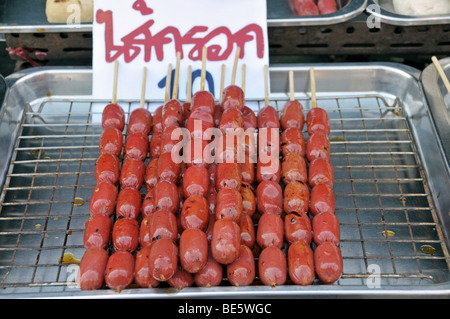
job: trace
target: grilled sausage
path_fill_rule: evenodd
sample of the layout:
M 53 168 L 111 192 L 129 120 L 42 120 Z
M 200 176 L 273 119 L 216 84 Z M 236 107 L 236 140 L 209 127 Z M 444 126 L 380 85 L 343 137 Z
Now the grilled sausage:
M 322 158 L 315 158 L 309 165 L 309 173 L 308 182 L 310 187 L 312 188 L 319 184 L 325 184 L 333 188 L 334 182 L 334 173 L 332 163 Z
M 124 151 L 124 155 L 125 159 L 133 159 L 143 161 L 146 159 L 148 153 L 149 145 L 149 139 L 147 134 L 141 133 L 135 133 L 128 135 L 125 141 Z
M 269 246 L 261 251 L 258 261 L 258 271 L 261 282 L 265 285 L 273 286 L 282 285 L 286 282 L 287 276 L 287 265 L 286 256 L 282 250 L 275 246 Z
M 240 192 L 242 199 L 242 213 L 251 217 L 252 217 L 256 210 L 256 198 L 255 191 L 251 185 L 244 183 L 243 182 Z
M 114 128 L 118 129 L 119 131 L 123 131 L 125 124 L 125 113 L 123 109 L 120 105 L 113 103 L 107 105 L 104 109 L 102 113 L 102 128 L 104 129 L 113 127 Z
M 174 183 L 166 181 L 159 181 L 154 188 L 154 196 L 155 200 L 156 210 L 162 209 L 167 210 L 173 213 L 177 213 L 179 208 L 179 195 L 177 185 Z
M 179 257 L 178 248 L 174 242 L 170 239 L 166 238 L 161 239 L 157 240 L 152 243 L 149 257 L 148 261 L 149 267 L 149 272 L 153 278 L 159 281 L 166 281 L 172 277 L 175 273 L 177 269 Z
M 194 282 L 193 275 L 190 273 L 186 271 L 179 265 L 177 268 L 177 270 L 173 276 L 167 281 L 170 286 L 179 289 L 177 290 L 182 290 L 183 288 L 192 286 Z
M 270 246 L 274 246 L 281 249 L 283 247 L 284 233 L 284 225 L 283 221 L 280 216 L 280 215 L 272 213 L 263 213 L 259 219 L 258 224 L 256 236 L 256 240 L 259 246 L 263 249 Z
M 94 247 L 106 249 L 109 242 L 111 232 L 112 222 L 110 217 L 105 215 L 98 214 L 90 218 L 85 224 L 85 228 L 83 240 L 84 245 L 85 249 L 88 249 Z
M 178 225 L 176 217 L 173 213 L 165 210 L 158 210 L 152 214 L 145 217 L 142 221 L 140 227 L 139 236 L 139 240 L 141 247 L 150 246 L 152 242 L 164 238 L 168 238 L 175 242 L 178 238 Z
M 265 105 L 267 106 L 262 107 L 258 113 L 257 120 L 258 118 L 258 127 L 259 129 L 264 128 L 274 128 L 279 129 L 280 127 L 280 122 L 277 111 L 274 107 L 270 105 Z
M 228 219 L 238 223 L 240 220 L 241 215 L 243 210 L 242 197 L 239 191 L 233 188 L 222 188 L 217 194 L 217 203 L 216 207 L 215 212 L 216 219 Z
M 100 137 L 99 142 L 99 154 L 101 155 L 107 153 L 112 154 L 118 157 L 121 154 L 123 145 L 123 135 L 121 131 L 113 127 L 109 127 L 104 129 Z
M 293 181 L 299 181 L 303 183 L 307 183 L 308 181 L 307 167 L 305 159 L 297 153 L 290 153 L 284 156 L 281 164 L 281 168 L 282 180 L 284 184 L 288 184 Z
M 160 142 L 161 152 L 160 154 L 167 153 L 165 152 L 171 153 L 173 148 L 183 140 L 183 136 L 182 134 L 183 132 L 180 127 L 175 126 L 171 126 L 165 128 L 162 133 Z
M 319 157 L 325 159 L 329 161 L 330 159 L 330 142 L 328 136 L 323 133 L 317 132 L 309 136 L 306 146 L 306 156 L 309 162 L 313 161 L 314 159 Z
M 92 247 L 85 250 L 80 263 L 77 281 L 81 290 L 96 290 L 102 288 L 104 283 L 105 277 L 106 266 L 108 261 L 108 253 L 104 249 L 96 247 Z
M 297 285 L 311 285 L 315 278 L 314 261 L 314 257 L 313 252 L 311 248 L 308 244 L 303 241 L 298 241 L 293 243 L 289 246 L 288 253 L 288 264 L 289 278 Z
M 254 247 L 256 235 L 255 237 L 255 229 L 253 221 L 249 215 L 242 214 L 239 223 L 240 230 L 241 244 L 247 246 L 251 249 Z
M 326 184 L 318 184 L 312 188 L 310 195 L 310 212 L 312 216 L 322 213 L 326 212 L 333 213 L 335 212 L 335 196 L 333 188 Z
M 120 218 L 116 220 L 113 226 L 112 237 L 113 246 L 116 251 L 127 251 L 133 253 L 137 248 L 139 244 L 139 225 L 135 219 L 127 218 Z
M 180 262 L 183 269 L 190 273 L 195 273 L 201 270 L 206 264 L 208 256 L 208 243 L 206 235 L 201 229 L 190 228 L 183 231 L 180 237 L 179 244 Z
M 152 158 L 148 163 L 146 167 L 145 177 L 144 181 L 145 185 L 147 191 L 154 187 L 155 186 L 159 179 L 158 170 L 158 158 Z
M 283 131 L 289 128 L 296 128 L 302 130 L 304 126 L 305 118 L 303 111 L 303 106 L 299 101 L 293 100 L 295 101 L 289 101 L 284 105 L 280 115 L 280 124 Z
M 206 112 L 212 115 L 215 113 L 215 104 L 214 97 L 210 92 L 205 90 L 201 90 L 194 93 L 191 100 L 191 104 L 190 109 L 191 113 L 197 110 L 201 110 Z
M 326 212 L 325 213 L 321 213 L 313 217 L 312 225 L 313 233 L 313 239 L 315 244 L 319 245 L 324 242 L 331 242 L 336 245 L 338 245 L 340 241 L 340 226 L 339 221 L 336 215 L 332 213 Z
M 194 281 L 198 287 L 207 287 L 218 286 L 222 282 L 223 272 L 223 266 L 215 260 L 211 253 L 211 249 L 209 249 L 208 257 L 207 262 L 203 268 L 199 271 L 194 274 Z
M 318 0 L 317 4 L 320 14 L 323 15 L 329 14 L 333 13 L 337 11 L 337 4 L 335 0 Z
M 126 251 L 116 251 L 109 257 L 108 262 L 106 266 L 105 278 L 105 282 L 108 287 L 117 291 L 120 291 L 130 286 L 133 281 L 134 277 L 134 273 L 135 263 L 134 256 L 130 252 Z
M 155 198 L 154 193 L 154 188 L 151 188 L 146 194 L 142 202 L 141 211 L 142 216 L 145 217 L 150 215 L 154 213 L 156 210 Z
M 151 246 L 143 246 L 136 254 L 135 261 L 134 280 L 137 285 L 142 288 L 154 288 L 159 285 L 159 281 L 155 279 L 150 275 L 149 268 L 149 258 L 150 254 Z
M 158 132 L 162 132 L 163 131 L 162 122 L 162 117 L 163 105 L 160 106 L 155 109 L 154 115 L 153 113 L 152 130 L 153 134 Z
M 216 190 L 219 191 L 225 188 L 231 188 L 237 190 L 239 190 L 241 186 L 242 180 L 240 166 L 238 163 L 219 163 L 217 167 L 217 171 Z
M 208 225 L 209 218 L 209 214 L 208 203 L 205 197 L 197 195 L 193 195 L 186 198 L 181 210 L 180 222 L 183 229 L 195 228 L 200 230 L 205 231 Z
M 252 109 L 245 105 L 242 111 L 242 115 L 244 119 L 243 128 L 246 129 L 250 128 L 257 129 L 258 127 L 258 121 L 255 113 Z
M 212 114 L 207 111 L 197 109 L 192 111 L 186 123 L 186 128 L 190 133 L 191 138 L 196 139 L 196 138 L 200 139 L 204 138 L 205 140 L 208 136 L 205 134 L 206 130 L 214 127 L 214 118 Z
M 96 185 L 92 193 L 90 201 L 89 211 L 91 216 L 95 216 L 96 214 L 100 214 L 110 216 L 114 213 L 114 211 L 118 194 L 118 190 L 116 186 L 107 182 L 103 182 Z
M 136 189 L 132 188 L 126 188 L 119 191 L 116 207 L 116 217 L 124 217 L 128 218 L 137 219 L 140 213 L 141 209 L 142 201 L 142 197 L 140 191 Z
M 255 262 L 253 254 L 250 248 L 245 245 L 240 245 L 240 254 L 238 258 L 232 263 L 227 266 L 227 278 L 231 285 L 236 286 L 248 286 L 252 284 L 254 280 L 256 271 L 255 268 Z
M 245 105 L 245 95 L 243 89 L 236 85 L 230 85 L 226 87 L 225 87 L 222 94 L 222 101 L 221 105 L 222 111 L 224 111 L 228 109 L 236 109 L 240 111 L 242 111 Z
M 316 247 L 314 254 L 314 260 L 315 270 L 317 275 L 321 281 L 326 284 L 330 284 L 335 282 L 341 277 L 343 269 L 343 265 L 342 254 L 339 248 L 334 244 L 330 242 L 325 242 Z
M 271 157 L 268 161 L 264 161 L 258 156 L 256 167 L 256 180 L 259 184 L 263 181 L 270 181 L 278 183 L 281 181 L 282 169 L 282 164 L 278 157 Z
M 240 110 L 233 108 L 229 108 L 231 109 L 226 109 L 222 114 L 219 125 L 219 128 L 223 134 L 231 133 L 236 132 L 236 129 L 242 129 L 244 125 L 244 119 L 242 114 Z
M 284 193 L 284 197 L 283 208 L 284 212 L 288 213 L 297 212 L 307 212 L 309 208 L 310 194 L 309 188 L 303 183 L 299 181 L 293 181 L 285 186 Z
M 154 131 L 152 135 L 151 136 L 149 147 L 150 158 L 154 159 L 155 158 L 159 157 L 161 154 L 161 146 L 162 132 L 160 132 Z
M 121 170 L 120 183 L 121 188 L 134 188 L 140 190 L 144 182 L 145 173 L 146 169 L 145 165 L 143 161 L 131 159 L 124 160 Z
M 106 153 L 100 155 L 96 162 L 95 167 L 95 180 L 97 184 L 104 182 L 107 182 L 112 184 L 117 185 L 119 181 L 120 171 L 120 163 L 118 157 L 112 154 Z
M 240 229 L 238 224 L 230 220 L 220 219 L 221 220 L 216 220 L 214 224 L 211 242 L 212 255 L 216 261 L 222 264 L 228 264 L 232 263 L 235 259 L 239 257 L 240 249 Z
M 330 121 L 329 116 L 326 110 L 322 109 L 323 108 L 315 107 L 317 108 L 312 108 L 307 114 L 307 128 L 309 135 L 311 135 L 317 132 L 319 132 L 323 133 L 328 136 L 330 135 Z
M 292 153 L 296 153 L 305 158 L 306 152 L 306 144 L 305 139 L 300 129 L 293 127 L 291 127 L 284 130 L 281 134 L 281 152 L 283 156 L 287 156 L 287 154 Z
M 305 244 L 310 244 L 312 240 L 312 229 L 311 222 L 306 212 L 294 212 L 286 215 L 284 221 L 284 230 L 286 242 L 289 244 L 294 244 L 292 243 L 299 241 L 303 241 L 307 243 Z
M 191 166 L 186 169 L 183 177 L 183 181 L 182 181 L 184 197 L 187 198 L 193 195 L 196 195 L 206 197 L 208 193 L 209 185 L 210 181 L 208 169 L 206 167 L 198 166 Z
M 127 131 L 128 135 L 136 133 L 142 133 L 148 136 L 151 132 L 152 128 L 152 122 L 153 118 L 151 114 L 147 109 L 143 108 L 137 108 L 131 112 L 128 123 Z
M 267 212 L 271 213 L 275 213 L 281 215 L 283 211 L 283 194 L 280 184 L 270 181 L 262 181 L 258 186 L 256 191 L 257 205 L 258 211 L 262 214 Z
M 184 111 L 182 106 L 180 102 L 177 100 L 172 99 L 167 102 L 163 105 L 162 112 L 162 126 L 163 130 L 164 130 L 169 127 L 181 127 L 183 124 L 183 117 Z
M 157 173 L 159 180 L 163 180 L 168 181 L 173 183 L 177 183 L 181 172 L 181 163 L 174 162 L 172 158 L 172 154 L 170 153 L 162 153 L 158 159 L 157 169 Z
M 239 163 L 240 167 L 241 174 L 241 178 L 242 182 L 249 184 L 253 184 L 255 180 L 255 174 L 256 176 L 255 167 L 255 163 L 250 159 L 249 155 L 245 155 L 245 159 L 243 163 Z

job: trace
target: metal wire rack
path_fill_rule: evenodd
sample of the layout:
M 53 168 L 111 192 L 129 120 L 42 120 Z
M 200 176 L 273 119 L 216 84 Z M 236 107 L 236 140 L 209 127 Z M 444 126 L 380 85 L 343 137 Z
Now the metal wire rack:
M 416 285 L 445 282 L 449 273 L 450 257 L 409 127 L 398 98 L 390 105 L 382 95 L 365 95 L 334 98 L 318 98 L 318 104 L 329 112 L 331 123 L 331 159 L 335 172 L 336 214 L 340 221 L 341 231 L 341 249 L 344 261 L 344 273 L 337 286 L 366 285 L 368 280 L 376 275 L 380 285 Z M 3 293 L 77 291 L 75 280 L 78 260 L 82 258 L 84 223 L 89 217 L 88 202 L 95 184 L 94 165 L 98 155 L 98 142 L 101 131 L 101 110 L 108 101 L 98 101 L 50 97 L 39 101 L 39 105 L 26 107 L 0 199 L 0 287 Z M 132 101 L 121 101 L 127 115 L 140 103 Z M 248 106 L 257 112 L 265 101 L 248 101 Z M 286 100 L 282 98 L 269 101 L 280 111 Z M 301 97 L 305 114 L 310 108 L 310 99 Z M 148 101 L 146 107 L 153 112 L 160 103 Z

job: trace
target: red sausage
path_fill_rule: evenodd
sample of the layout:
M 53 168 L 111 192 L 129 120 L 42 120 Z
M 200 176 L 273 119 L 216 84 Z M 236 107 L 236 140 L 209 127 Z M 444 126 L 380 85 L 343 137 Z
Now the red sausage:
M 240 245 L 240 253 L 239 257 L 232 263 L 227 266 L 227 277 L 231 285 L 236 286 L 248 286 L 252 284 L 254 280 L 256 271 L 255 270 L 255 263 L 253 254 L 250 248 L 244 245 Z
M 303 241 L 298 241 L 293 243 L 289 246 L 288 253 L 288 263 L 289 277 L 295 284 L 300 285 L 311 285 L 315 279 L 314 262 L 314 257 L 313 252 L 311 248 L 308 244 Z
M 215 105 L 214 96 L 208 91 L 204 90 L 202 91 L 198 91 L 192 96 L 191 103 L 191 107 L 190 109 L 191 113 L 197 110 L 201 110 L 213 115 L 215 112 Z
M 105 280 L 106 285 L 110 288 L 115 290 L 120 291 L 130 286 L 133 281 L 134 277 L 135 260 L 133 256 L 130 252 L 126 251 L 116 251 L 109 257 L 108 262 L 106 267 Z
M 168 181 L 173 183 L 177 183 L 181 172 L 181 163 L 177 163 L 173 161 L 171 153 L 165 153 L 160 155 L 158 159 L 157 168 L 157 173 L 159 180 L 163 180 Z
M 278 157 L 280 153 L 281 140 L 280 139 L 280 133 L 278 128 L 268 127 L 258 129 L 257 141 L 258 145 L 258 156 L 264 155 L 268 157 Z
M 303 241 L 307 243 L 305 244 L 310 244 L 312 239 L 312 229 L 311 222 L 309 218 L 305 212 L 295 212 L 286 215 L 284 220 L 285 238 L 288 244 L 292 244 L 297 241 Z
M 150 156 L 153 159 L 159 157 L 161 153 L 161 146 L 162 132 L 160 132 L 154 131 L 152 135 L 151 136 L 149 148 Z
M 301 130 L 297 128 L 292 127 L 288 128 L 281 133 L 281 152 L 283 156 L 285 156 L 290 153 L 296 153 L 305 158 L 306 152 L 306 142 Z
M 201 270 L 194 274 L 194 280 L 197 286 L 202 287 L 208 287 L 217 286 L 221 283 L 223 275 L 223 266 L 214 259 L 212 255 L 211 250 L 209 250 L 207 262 L 205 266 Z
M 208 189 L 207 199 L 208 205 L 208 209 L 210 213 L 214 214 L 217 203 L 217 192 L 214 186 L 210 184 L 210 185 Z
M 119 180 L 120 172 L 120 163 L 118 157 L 112 154 L 106 153 L 100 155 L 96 162 L 95 167 L 95 179 L 96 183 L 108 182 L 112 184 L 117 185 Z
M 243 183 L 240 192 L 242 199 L 242 213 L 251 217 L 252 217 L 256 210 L 256 199 L 255 190 L 250 185 Z
M 205 197 L 197 195 L 190 195 L 185 201 L 182 207 L 180 219 L 181 225 L 183 229 L 196 228 L 205 231 L 208 225 L 209 218 L 209 214 L 208 203 Z
M 280 184 L 270 181 L 263 181 L 258 185 L 256 199 L 257 197 L 257 207 L 259 212 L 263 214 L 267 212 L 271 213 L 275 213 L 281 215 L 283 211 L 283 194 Z
M 275 128 L 279 129 L 280 127 L 280 123 L 277 110 L 272 106 L 268 105 L 267 105 L 263 107 L 262 107 L 259 112 L 257 117 L 258 121 L 258 128 Z
M 205 138 L 206 140 L 206 135 L 204 134 L 206 130 L 214 127 L 214 120 L 213 115 L 205 111 L 197 109 L 197 110 L 192 111 L 186 123 L 186 129 L 189 131 L 192 138 L 200 138 L 198 139 Z
M 334 184 L 334 173 L 332 163 L 322 158 L 318 158 L 309 163 L 309 177 L 308 182 L 310 187 L 312 188 L 319 184 L 326 184 L 332 188 Z
M 104 283 L 106 267 L 108 260 L 108 253 L 104 249 L 96 247 L 93 247 L 86 249 L 81 260 L 77 279 L 79 286 L 81 290 L 94 290 L 102 288 Z
M 277 183 L 281 182 L 282 164 L 278 157 L 273 157 L 266 161 L 262 161 L 260 156 L 258 158 L 256 168 L 256 179 L 259 184 L 263 181 L 272 181 Z
M 240 129 L 243 128 L 244 124 L 244 119 L 242 113 L 237 109 L 226 109 L 222 114 L 221 119 L 219 124 L 219 128 L 223 134 L 231 133 L 235 132 L 236 129 Z
M 323 133 L 328 136 L 330 135 L 330 123 L 329 116 L 326 110 L 325 110 L 321 108 L 317 107 L 312 109 L 307 113 L 307 129 L 310 136 L 314 133 L 319 132 Z
M 198 166 L 191 166 L 186 169 L 183 178 L 183 189 L 184 197 L 187 198 L 193 195 L 197 195 L 205 197 L 207 196 L 210 182 L 208 170 L 206 167 Z
M 259 276 L 263 284 L 271 286 L 282 285 L 286 282 L 287 276 L 287 265 L 286 256 L 282 250 L 274 246 L 269 246 L 261 251 L 258 262 L 258 270 Z
M 297 212 L 307 212 L 309 208 L 310 195 L 309 188 L 304 183 L 297 181 L 293 181 L 286 185 L 284 191 L 284 197 L 283 208 L 284 212 L 288 213 Z
M 112 238 L 113 246 L 116 251 L 124 251 L 133 252 L 137 249 L 139 242 L 139 225 L 135 219 L 125 218 L 118 218 L 114 224 L 112 234 Z
M 249 184 L 253 184 L 255 180 L 255 173 L 256 175 L 255 168 L 255 163 L 250 159 L 249 155 L 245 155 L 245 159 L 244 162 L 239 164 L 240 165 L 241 177 L 242 182 Z
M 96 214 L 100 214 L 110 216 L 114 213 L 114 211 L 118 194 L 118 190 L 116 186 L 109 183 L 104 182 L 96 185 L 92 193 L 89 210 L 91 216 L 95 216 Z
M 241 215 L 241 218 L 239 223 L 241 238 L 241 244 L 247 246 L 251 249 L 254 247 L 256 235 L 255 237 L 255 229 L 253 221 L 249 215 Z
M 159 239 L 166 238 L 173 240 L 175 242 L 178 238 L 178 225 L 176 217 L 173 213 L 165 210 L 158 210 L 152 214 L 145 217 L 142 221 L 140 226 L 139 237 L 141 247 L 150 246 L 152 242 Z
M 240 166 L 238 163 L 219 163 L 217 167 L 217 171 L 216 190 L 219 191 L 225 188 L 231 188 L 237 190 L 239 190 L 241 186 L 242 180 Z
M 335 282 L 339 279 L 342 274 L 343 268 L 343 264 L 342 255 L 340 249 L 334 244 L 330 242 L 325 242 L 316 247 L 314 254 L 314 262 L 316 273 L 319 278 L 322 282 L 326 284 L 330 284 Z
M 250 128 L 257 129 L 258 125 L 257 118 L 255 112 L 247 106 L 244 106 L 243 110 L 242 111 L 242 115 L 244 119 L 243 128 L 246 129 Z
M 179 289 L 177 290 L 182 290 L 183 288 L 192 286 L 194 282 L 193 275 L 190 273 L 186 271 L 179 265 L 177 268 L 177 270 L 173 276 L 167 281 L 170 286 Z
M 97 214 L 89 219 L 85 224 L 84 238 L 83 241 L 85 249 L 88 249 L 94 247 L 106 249 L 109 242 L 111 232 L 112 222 L 109 216 Z
M 280 216 L 280 215 L 272 213 L 263 213 L 258 222 L 256 237 L 256 240 L 259 246 L 263 249 L 270 246 L 274 246 L 281 249 L 283 247 L 284 231 L 284 225 L 283 221 Z
M 315 16 L 320 14 L 318 8 L 316 4 L 313 0 L 292 0 L 292 4 L 291 7 L 295 14 L 299 16 Z
M 305 119 L 303 111 L 303 107 L 301 103 L 295 100 L 293 101 L 288 101 L 284 106 L 281 113 L 280 118 L 280 124 L 283 131 L 289 128 L 296 128 L 302 130 L 304 125 Z
M 243 89 L 236 85 L 230 85 L 226 87 L 225 87 L 222 94 L 222 104 L 221 102 L 222 111 L 224 111 L 228 109 L 237 109 L 241 111 L 242 111 L 245 105 L 245 95 Z
M 214 125 L 217 129 L 218 128 L 222 114 L 221 104 L 216 104 L 215 106 L 215 110 L 213 115 L 214 117 Z
M 167 210 L 173 213 L 177 213 L 179 208 L 179 195 L 177 185 L 174 183 L 166 181 L 159 181 L 154 188 L 154 195 L 156 210 L 162 209 L 163 210 Z
M 209 156 L 210 146 L 209 141 L 201 139 L 189 139 L 184 150 L 186 152 L 183 154 L 186 158 L 185 161 L 188 167 L 194 166 L 207 167 L 211 160 Z
M 333 13 L 337 11 L 337 4 L 335 0 L 318 0 L 317 4 L 320 14 L 323 15 L 329 14 Z
M 140 249 L 136 254 L 134 276 L 134 280 L 137 285 L 142 288 L 154 288 L 158 286 L 159 282 L 150 275 L 149 270 L 149 265 L 148 263 L 150 254 L 151 246 L 145 246 Z
M 120 181 L 120 186 L 123 188 L 134 188 L 140 190 L 143 184 L 144 180 L 146 167 L 143 161 L 131 159 L 124 160 L 121 170 Z
M 167 238 L 164 238 L 157 240 L 152 243 L 148 262 L 149 266 L 149 272 L 153 278 L 159 281 L 166 281 L 172 277 L 175 273 L 177 269 L 179 257 L 178 248 L 172 240 Z
M 171 153 L 172 149 L 179 143 L 183 140 L 183 136 L 182 134 L 183 132 L 180 127 L 172 126 L 165 128 L 162 133 L 160 143 L 160 154 L 166 153 L 167 152 Z
M 338 246 L 340 239 L 340 226 L 339 221 L 336 215 L 332 213 L 327 212 L 323 213 L 317 215 L 313 217 L 312 225 L 313 233 L 313 239 L 315 244 L 319 245 L 324 242 L 331 242 Z
M 208 220 L 208 224 L 207 228 L 205 232 L 206 233 L 209 244 L 211 243 L 212 239 L 212 235 L 214 227 L 215 222 L 216 220 L 214 212 L 210 212 Z
M 116 128 L 121 131 L 123 131 L 125 124 L 125 113 L 123 109 L 120 105 L 112 103 L 107 105 L 104 109 L 102 113 L 102 125 L 103 129 L 109 128 L 111 127 Z
M 231 188 L 223 188 L 218 192 L 217 197 L 217 204 L 215 212 L 216 219 L 228 219 L 233 221 L 239 223 L 243 208 L 242 197 L 239 191 L 235 189 Z
M 149 216 L 149 215 L 153 214 L 156 210 L 155 198 L 154 193 L 154 188 L 151 188 L 144 197 L 141 208 L 141 212 L 143 217 Z
M 326 184 L 318 184 L 312 188 L 311 192 L 310 201 L 310 212 L 312 216 L 322 213 L 326 212 L 333 213 L 335 212 L 335 195 L 332 187 L 331 187 Z
M 183 116 L 184 112 L 183 108 L 181 104 L 178 100 L 170 100 L 164 104 L 162 111 L 162 126 L 163 130 L 164 130 L 169 127 L 181 127 L 183 124 Z
M 163 105 L 157 107 L 155 111 L 153 116 L 152 127 L 153 134 L 157 132 L 161 132 L 163 131 L 162 122 L 162 117 Z
M 306 156 L 309 162 L 319 157 L 330 161 L 330 142 L 328 136 L 323 133 L 317 132 L 309 136 L 306 146 Z
M 146 159 L 149 147 L 149 139 L 147 134 L 141 133 L 134 133 L 127 136 L 125 143 L 124 150 L 124 155 L 125 159 L 133 159 L 143 161 Z
M 202 230 L 193 228 L 185 229 L 182 233 L 179 242 L 180 262 L 183 269 L 190 273 L 195 273 L 201 270 L 206 264 L 208 256 L 208 243 L 206 235 Z
M 299 181 L 303 183 L 307 183 L 308 179 L 307 168 L 305 158 L 296 153 L 290 153 L 284 156 L 281 164 L 282 168 L 281 167 L 282 173 L 282 179 L 283 183 L 288 184 L 293 181 Z
M 232 263 L 235 259 L 239 257 L 240 249 L 240 229 L 238 224 L 230 220 L 222 219 L 215 221 L 213 231 L 211 242 L 212 255 L 216 261 L 222 264 L 228 264 Z
M 144 183 L 145 181 L 145 186 L 147 191 L 154 187 L 158 181 L 159 177 L 158 172 L 158 158 L 152 158 L 148 163 L 146 167 L 145 178 Z
M 132 111 L 130 115 L 127 129 L 127 133 L 130 134 L 138 133 L 142 133 L 148 136 L 152 129 L 152 120 L 153 118 L 151 114 L 147 109 L 143 108 L 139 108 Z
M 123 135 L 121 131 L 113 127 L 108 128 L 104 129 L 100 137 L 99 144 L 99 151 L 100 155 L 107 153 L 112 154 L 116 156 L 120 155 L 122 151 L 123 141 Z
M 142 198 L 140 191 L 136 189 L 132 188 L 125 188 L 120 191 L 118 195 L 116 209 L 116 217 L 123 217 L 135 219 L 139 216 L 141 210 Z

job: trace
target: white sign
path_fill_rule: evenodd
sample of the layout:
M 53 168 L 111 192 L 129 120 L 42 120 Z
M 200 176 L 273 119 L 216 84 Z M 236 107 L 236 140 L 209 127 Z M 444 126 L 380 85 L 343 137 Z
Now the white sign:
M 246 64 L 245 81 L 246 98 L 260 98 L 264 96 L 264 66 L 268 62 L 267 18 L 266 0 L 94 0 L 93 44 L 93 98 L 112 98 L 113 92 L 114 61 L 119 60 L 119 74 L 117 92 L 117 99 L 140 100 L 143 68 L 148 67 L 148 74 L 146 86 L 146 100 L 163 100 L 165 93 L 165 81 L 168 70 L 168 64 L 172 64 L 175 73 L 177 51 L 181 53 L 179 76 L 179 85 L 178 98 L 182 100 L 186 99 L 188 66 L 192 66 L 192 89 L 193 93 L 199 90 L 202 64 L 202 50 L 205 45 L 208 49 L 206 67 L 206 76 L 205 89 L 211 91 L 218 101 L 220 86 L 222 64 L 226 64 L 225 86 L 231 84 L 232 70 L 237 49 L 240 48 L 240 57 L 237 69 L 235 84 L 240 86 L 242 77 L 242 64 Z

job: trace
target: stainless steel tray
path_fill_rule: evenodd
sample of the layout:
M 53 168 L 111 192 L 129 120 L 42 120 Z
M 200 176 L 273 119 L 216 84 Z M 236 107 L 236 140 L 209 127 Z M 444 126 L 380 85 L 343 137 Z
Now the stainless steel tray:
M 48 23 L 45 14 L 45 0 L 0 0 L 0 33 L 31 33 L 66 32 L 88 32 L 92 31 L 92 24 L 88 23 L 76 24 L 54 24 Z M 267 0 L 268 16 L 268 23 L 269 27 L 273 26 L 300 25 L 317 25 L 332 24 L 347 21 L 364 11 L 367 0 L 337 0 L 340 9 L 338 12 L 328 15 L 313 17 L 297 17 L 292 14 L 288 4 L 288 0 Z
M 395 12 L 392 0 L 369 0 L 368 5 L 375 4 L 381 8 L 379 13 L 368 10 L 366 11 L 372 15 L 379 18 L 381 22 L 394 25 L 403 26 L 432 25 L 441 24 L 448 24 L 450 21 L 450 15 L 446 14 L 439 15 L 419 16 L 407 16 L 398 14 Z
M 248 287 L 232 287 L 226 284 L 211 288 L 190 287 L 179 291 L 173 288 L 127 289 L 119 293 L 111 290 L 79 291 L 73 279 L 78 264 L 61 263 L 61 259 L 67 252 L 80 259 L 83 253 L 83 224 L 89 216 L 88 203 L 94 184 L 93 167 L 98 154 L 98 139 L 101 132 L 100 118 L 102 108 L 108 101 L 92 100 L 91 95 L 91 69 L 34 69 L 13 74 L 7 78 L 10 87 L 0 114 L 0 140 L 4 155 L 0 159 L 1 194 L 0 201 L 0 297 L 127 298 L 200 298 L 224 297 L 266 298 L 341 297 L 450 297 L 450 288 L 448 239 L 450 198 L 448 194 L 449 172 L 444 163 L 435 129 L 419 80 L 420 71 L 396 64 L 315 64 L 319 106 L 328 110 L 331 120 L 332 162 L 335 168 L 336 214 L 340 221 L 342 236 L 340 247 L 344 257 L 344 272 L 342 278 L 334 285 L 315 284 L 305 287 L 289 285 L 272 288 L 256 284 Z M 308 111 L 311 107 L 308 72 L 311 65 L 286 65 L 270 67 L 271 94 L 269 102 L 280 110 L 288 98 L 288 70 L 294 70 L 296 96 Z M 247 102 L 256 111 L 265 103 L 263 98 Z M 147 101 L 146 107 L 152 111 L 162 102 Z M 135 101 L 119 101 L 128 112 Z
M 421 82 L 423 86 L 425 94 L 429 104 L 430 110 L 438 131 L 448 163 L 450 162 L 450 95 L 445 87 L 443 82 L 436 69 L 433 63 L 425 68 L 421 76 Z M 439 61 L 447 77 L 450 78 L 450 58 L 448 57 Z

